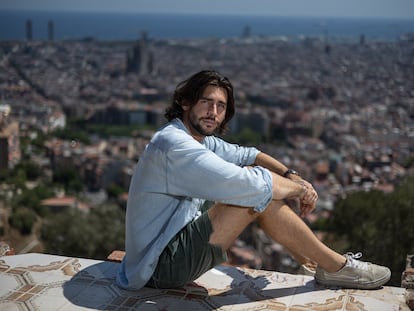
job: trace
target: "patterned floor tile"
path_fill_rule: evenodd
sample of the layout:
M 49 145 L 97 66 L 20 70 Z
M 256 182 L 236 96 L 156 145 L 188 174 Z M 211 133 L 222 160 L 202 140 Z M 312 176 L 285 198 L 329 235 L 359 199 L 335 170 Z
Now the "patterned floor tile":
M 343 310 L 386 311 L 409 310 L 404 301 L 404 288 L 386 287 L 379 290 L 370 291 L 330 289 L 317 285 L 312 277 L 258 270 L 219 266 L 203 275 L 193 283 L 182 288 L 160 290 L 145 288 L 138 291 L 129 291 L 121 289 L 113 283 L 119 263 L 41 254 L 19 255 L 0 257 L 0 296 L 0 311 L 26 310 L 59 311 L 94 310 L 116 310 L 120 311 L 141 310 L 192 310 L 237 310 L 241 311 L 266 310 L 287 310 L 291 311 L 314 310 Z

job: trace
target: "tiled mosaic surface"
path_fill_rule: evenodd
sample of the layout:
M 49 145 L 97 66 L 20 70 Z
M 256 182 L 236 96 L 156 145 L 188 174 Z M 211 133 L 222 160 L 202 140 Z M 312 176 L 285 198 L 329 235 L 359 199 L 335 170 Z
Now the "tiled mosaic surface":
M 292 311 L 315 310 L 402 311 L 409 310 L 404 301 L 404 288 L 386 287 L 375 291 L 329 289 L 316 285 L 312 277 L 307 276 L 221 266 L 206 273 L 193 283 L 184 288 L 167 290 L 158 290 L 147 288 L 137 291 L 126 291 L 119 288 L 113 283 L 118 263 L 32 253 L 28 254 L 0 257 L 0 311 L 31 310 L 49 311 L 86 310 L 192 310 L 287 310 Z

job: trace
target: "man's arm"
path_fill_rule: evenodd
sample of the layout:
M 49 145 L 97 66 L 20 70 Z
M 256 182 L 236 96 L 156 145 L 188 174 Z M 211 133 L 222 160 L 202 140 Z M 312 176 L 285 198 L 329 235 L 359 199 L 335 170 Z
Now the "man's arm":
M 304 183 L 298 181 L 296 182 L 289 179 L 281 176 L 272 172 L 272 184 L 273 200 L 280 200 L 294 198 L 298 198 L 302 201 L 307 193 L 307 188 Z
M 274 158 L 267 154 L 262 152 L 258 152 L 260 153 L 256 156 L 255 163 L 255 165 L 258 165 L 264 167 L 277 174 L 281 176 L 289 169 L 283 164 Z
M 299 175 L 291 174 L 284 178 L 283 175 L 287 172 L 288 168 L 279 161 L 267 154 L 262 152 L 261 152 L 256 156 L 255 164 L 266 168 L 273 172 L 272 176 L 273 180 L 273 197 L 275 200 L 289 198 L 299 198 L 301 209 L 301 217 L 313 211 L 316 206 L 316 201 L 318 197 L 316 192 L 311 184 L 305 180 L 302 179 Z M 304 189 L 306 189 L 305 193 L 303 193 Z

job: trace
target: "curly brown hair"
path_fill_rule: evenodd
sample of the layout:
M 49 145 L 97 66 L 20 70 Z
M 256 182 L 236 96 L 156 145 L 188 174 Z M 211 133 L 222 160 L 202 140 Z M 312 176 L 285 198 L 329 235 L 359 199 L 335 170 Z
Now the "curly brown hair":
M 209 86 L 215 86 L 224 89 L 227 94 L 227 105 L 225 119 L 217 130 L 218 134 L 223 134 L 227 129 L 228 123 L 234 115 L 235 111 L 235 105 L 234 100 L 233 87 L 228 78 L 223 76 L 216 71 L 208 70 L 203 70 L 193 75 L 186 80 L 181 82 L 178 84 L 174 93 L 171 106 L 166 109 L 165 116 L 168 121 L 178 118 L 183 119 L 183 110 L 182 106 L 184 103 L 190 105 L 190 107 L 194 106 L 201 97 L 205 89 Z

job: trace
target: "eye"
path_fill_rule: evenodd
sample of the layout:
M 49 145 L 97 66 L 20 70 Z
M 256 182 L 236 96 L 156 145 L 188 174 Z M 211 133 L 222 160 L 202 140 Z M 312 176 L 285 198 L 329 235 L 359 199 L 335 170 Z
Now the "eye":
M 226 104 L 222 103 L 218 103 L 217 105 L 217 109 L 221 112 L 223 112 L 226 108 Z

